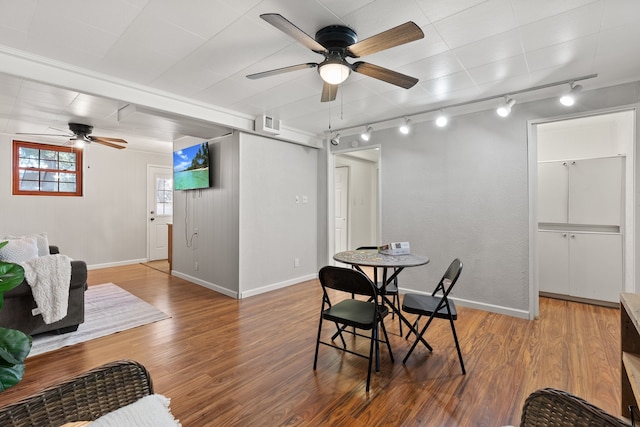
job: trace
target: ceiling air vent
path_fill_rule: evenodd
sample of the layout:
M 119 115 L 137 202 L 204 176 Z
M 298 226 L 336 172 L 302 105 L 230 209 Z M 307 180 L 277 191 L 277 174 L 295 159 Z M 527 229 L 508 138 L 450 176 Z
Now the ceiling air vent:
M 274 135 L 278 135 L 280 132 L 280 120 L 277 120 L 272 117 L 264 115 L 260 115 L 255 121 L 255 131 Z

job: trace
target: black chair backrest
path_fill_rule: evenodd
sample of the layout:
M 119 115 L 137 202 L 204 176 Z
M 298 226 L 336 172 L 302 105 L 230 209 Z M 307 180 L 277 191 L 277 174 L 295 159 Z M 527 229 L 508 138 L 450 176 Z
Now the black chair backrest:
M 461 259 L 455 258 L 451 263 L 438 284 L 432 294 L 435 296 L 437 292 L 441 292 L 444 298 L 446 298 L 457 281 L 459 277 L 462 270 L 463 265 Z
M 347 268 L 331 266 L 324 266 L 319 272 L 319 279 L 323 287 L 360 295 L 370 296 L 375 298 L 377 294 L 375 286 L 368 277 L 359 271 Z

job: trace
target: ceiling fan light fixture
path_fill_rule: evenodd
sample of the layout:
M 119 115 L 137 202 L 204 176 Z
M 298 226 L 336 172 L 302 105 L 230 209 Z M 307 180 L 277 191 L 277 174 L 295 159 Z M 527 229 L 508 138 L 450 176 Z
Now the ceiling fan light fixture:
M 340 84 L 346 80 L 349 77 L 351 70 L 343 61 L 337 58 L 329 58 L 325 61 L 319 65 L 318 71 L 321 77 L 326 83 L 334 85 Z
M 505 101 L 504 105 L 499 106 L 496 111 L 499 116 L 502 117 L 507 117 L 510 113 L 512 108 L 516 101 L 508 96 L 505 96 Z
M 565 106 L 569 107 L 575 104 L 576 97 L 578 93 L 582 90 L 582 86 L 574 83 L 576 82 L 571 82 L 569 92 L 565 93 L 560 99 L 560 103 Z
M 400 134 L 401 133 L 405 135 L 409 134 L 411 130 L 411 120 L 406 117 L 405 116 L 403 124 L 399 127 Z
M 369 125 L 367 125 L 365 131 L 360 135 L 361 139 L 365 141 L 369 141 L 371 137 L 372 129 L 373 128 Z

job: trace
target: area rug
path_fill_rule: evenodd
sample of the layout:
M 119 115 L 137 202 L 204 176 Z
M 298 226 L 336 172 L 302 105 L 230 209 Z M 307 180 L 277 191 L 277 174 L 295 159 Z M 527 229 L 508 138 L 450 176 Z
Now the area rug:
M 85 322 L 79 326 L 77 331 L 61 335 L 51 334 L 44 334 L 35 336 L 29 357 L 55 350 L 67 346 L 90 340 L 158 321 L 171 317 L 148 303 L 112 283 L 89 287 L 85 294 Z

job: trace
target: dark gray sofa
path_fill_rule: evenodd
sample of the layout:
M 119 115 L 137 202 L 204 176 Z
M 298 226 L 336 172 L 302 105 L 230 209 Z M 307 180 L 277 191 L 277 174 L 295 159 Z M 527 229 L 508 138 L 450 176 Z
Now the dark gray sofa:
M 69 295 L 68 311 L 66 317 L 52 324 L 45 324 L 41 315 L 33 316 L 32 311 L 36 306 L 29 284 L 25 281 L 15 288 L 4 294 L 4 303 L 0 312 L 0 327 L 16 329 L 32 336 L 46 332 L 54 331 L 58 333 L 74 332 L 84 320 L 84 294 L 87 287 L 87 267 L 84 261 L 72 260 L 71 264 L 72 268 Z M 49 246 L 50 254 L 58 254 L 59 250 L 57 246 Z

